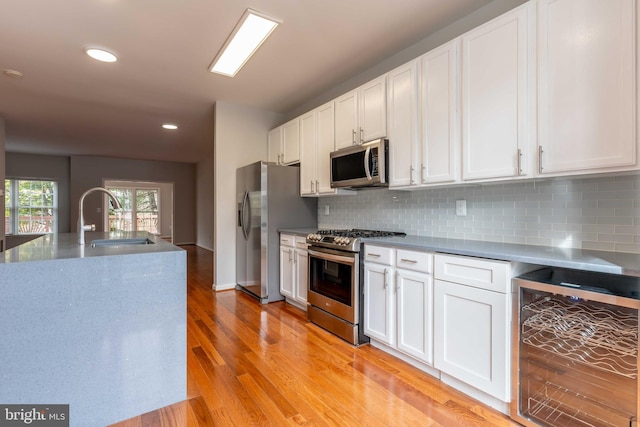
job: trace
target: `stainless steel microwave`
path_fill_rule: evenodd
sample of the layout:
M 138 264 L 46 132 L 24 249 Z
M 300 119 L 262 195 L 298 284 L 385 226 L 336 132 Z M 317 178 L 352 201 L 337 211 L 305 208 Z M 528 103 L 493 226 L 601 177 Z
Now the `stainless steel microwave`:
M 330 154 L 331 168 L 331 180 L 330 184 L 332 188 L 345 187 L 352 187 L 350 188 L 377 186 L 388 186 L 388 171 L 389 143 L 387 139 L 378 139 L 359 145 L 335 151 Z

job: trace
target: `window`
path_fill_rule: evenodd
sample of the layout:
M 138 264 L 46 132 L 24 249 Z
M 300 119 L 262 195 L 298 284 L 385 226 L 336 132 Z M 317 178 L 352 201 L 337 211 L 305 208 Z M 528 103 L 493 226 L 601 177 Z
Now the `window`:
M 109 211 L 108 222 L 110 231 L 147 231 L 153 234 L 160 234 L 159 211 L 159 189 L 115 187 L 107 187 L 114 194 L 122 204 L 122 211 L 116 212 L 109 204 Z
M 5 179 L 5 234 L 35 234 L 54 233 L 57 229 L 58 212 L 57 205 L 57 185 L 56 181 L 37 180 Z

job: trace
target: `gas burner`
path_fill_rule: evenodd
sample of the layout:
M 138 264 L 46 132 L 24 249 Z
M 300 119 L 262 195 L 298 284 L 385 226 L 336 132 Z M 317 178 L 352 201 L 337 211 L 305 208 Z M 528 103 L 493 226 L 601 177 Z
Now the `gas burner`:
M 358 229 L 324 229 L 307 235 L 307 243 L 328 248 L 338 249 L 347 251 L 356 252 L 360 250 L 361 242 L 361 238 L 375 238 L 401 236 L 407 236 L 402 232 Z

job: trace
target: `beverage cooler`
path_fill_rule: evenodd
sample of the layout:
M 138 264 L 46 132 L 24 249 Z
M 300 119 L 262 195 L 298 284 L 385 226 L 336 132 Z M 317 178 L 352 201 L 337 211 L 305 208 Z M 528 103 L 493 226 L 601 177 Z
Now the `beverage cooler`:
M 515 278 L 514 283 L 513 357 L 511 417 L 525 426 L 638 426 L 638 311 L 640 307 L 640 278 L 553 268 L 546 268 Z

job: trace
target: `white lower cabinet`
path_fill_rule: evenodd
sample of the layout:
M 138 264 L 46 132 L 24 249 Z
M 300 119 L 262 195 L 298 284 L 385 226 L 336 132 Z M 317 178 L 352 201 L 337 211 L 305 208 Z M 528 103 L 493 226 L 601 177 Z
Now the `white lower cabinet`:
M 364 300 L 365 308 L 364 331 L 371 339 L 386 345 L 428 365 L 433 364 L 433 325 L 432 321 L 433 293 L 431 274 L 431 253 L 399 250 L 390 248 L 365 245 L 364 283 Z M 404 268 L 406 264 L 410 269 Z
M 365 244 L 364 255 L 364 333 L 371 338 L 371 344 L 415 366 L 501 412 L 507 413 L 510 400 L 511 338 L 511 279 L 515 276 L 540 267 L 526 264 L 472 257 L 443 254 Z
M 308 254 L 306 240 L 304 237 L 282 234 L 280 238 L 280 292 L 288 302 L 302 309 L 307 310 L 308 272 Z
M 437 369 L 467 384 L 504 402 L 510 402 L 510 320 L 511 316 L 510 293 L 510 263 L 476 258 L 435 254 L 434 281 L 434 365 Z
M 440 370 L 503 401 L 508 401 L 508 383 L 509 367 L 507 342 L 508 336 L 507 307 L 509 295 L 477 289 L 462 285 L 435 280 L 435 320 L 435 367 Z

